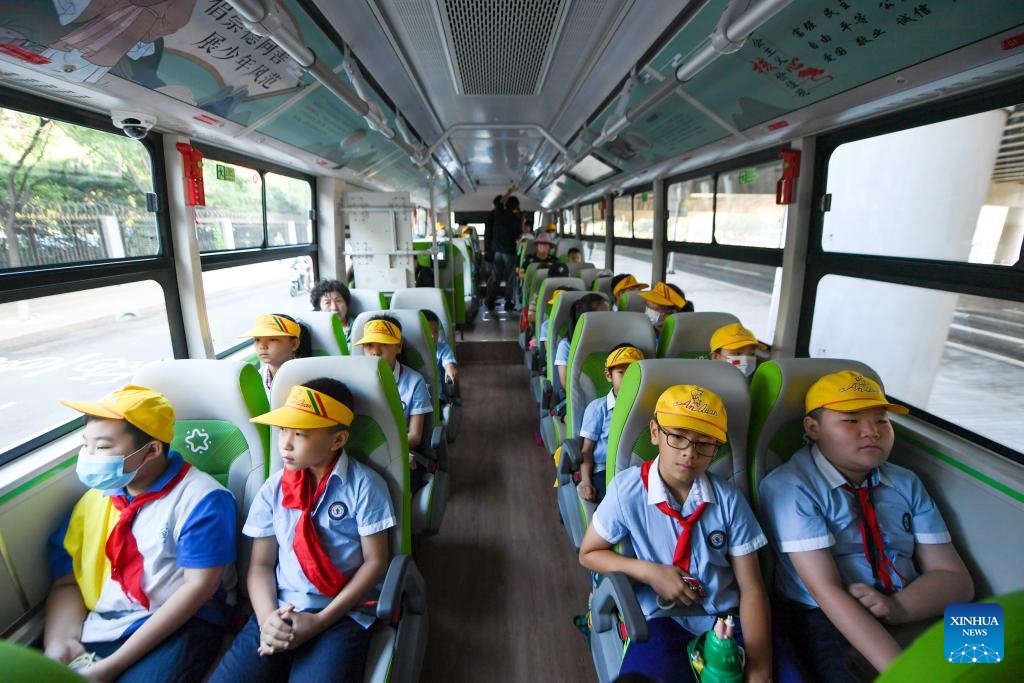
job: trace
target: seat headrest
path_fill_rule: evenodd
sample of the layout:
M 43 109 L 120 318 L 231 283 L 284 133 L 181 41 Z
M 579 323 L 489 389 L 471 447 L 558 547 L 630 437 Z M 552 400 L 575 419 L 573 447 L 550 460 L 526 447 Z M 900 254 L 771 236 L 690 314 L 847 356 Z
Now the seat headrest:
M 628 468 L 633 461 L 636 445 L 640 451 L 635 454 L 645 460 L 653 458 L 657 453 L 649 438 L 649 426 L 659 396 L 669 387 L 682 384 L 697 384 L 714 392 L 723 400 L 728 420 L 728 448 L 714 461 L 709 469 L 721 477 L 729 480 L 743 492 L 747 492 L 746 461 L 747 437 L 750 409 L 747 381 L 743 374 L 731 365 L 703 360 L 656 359 L 640 361 L 631 365 L 624 376 L 616 402 L 609 439 L 608 462 L 615 472 Z
M 359 314 L 365 311 L 373 311 L 385 309 L 387 306 L 386 302 L 381 292 L 377 290 L 365 289 L 350 289 L 351 299 L 348 312 L 350 320 L 354 320 Z
M 313 355 L 350 355 L 342 324 L 338 318 L 333 312 L 321 311 L 310 311 L 302 314 L 301 319 L 309 327 Z
M 429 310 L 434 312 L 440 320 L 443 334 L 446 341 L 451 344 L 454 340 L 450 307 L 442 289 L 433 287 L 417 287 L 398 290 L 394 292 L 390 304 L 390 310 Z
M 629 343 L 640 349 L 647 358 L 654 358 L 655 338 L 653 328 L 642 313 L 593 311 L 584 314 L 574 333 L 571 345 L 567 374 L 568 383 L 566 424 L 569 436 L 578 436 L 583 414 L 589 402 L 610 390 L 610 384 L 604 378 L 604 362 L 611 350 L 620 344 Z
M 319 377 L 331 377 L 345 383 L 353 394 L 355 418 L 351 427 L 346 451 L 352 457 L 371 466 L 387 483 L 396 515 L 401 521 L 401 533 L 390 534 L 392 553 L 407 553 L 411 551 L 411 524 L 409 486 L 408 446 L 404 415 L 393 374 L 383 359 L 361 356 L 334 356 L 294 359 L 282 365 L 275 379 L 271 394 L 271 407 L 278 408 L 284 404 L 291 388 Z M 276 436 L 277 428 L 273 428 L 274 435 L 271 457 L 271 472 L 281 468 Z
M 681 312 L 671 314 L 665 319 L 659 341 L 658 356 L 666 358 L 680 358 L 703 359 L 710 358 L 709 342 L 714 332 L 721 327 L 739 321 L 733 314 L 722 312 Z

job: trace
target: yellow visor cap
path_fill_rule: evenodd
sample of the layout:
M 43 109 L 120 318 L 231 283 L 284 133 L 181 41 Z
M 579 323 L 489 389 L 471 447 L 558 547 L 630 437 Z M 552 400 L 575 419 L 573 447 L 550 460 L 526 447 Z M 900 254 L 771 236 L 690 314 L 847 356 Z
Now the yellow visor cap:
M 400 328 L 394 323 L 390 321 L 381 319 L 375 319 L 366 323 L 363 330 L 363 336 L 356 344 L 360 345 L 368 343 L 397 344 L 401 343 L 402 339 L 402 334 Z
M 739 323 L 734 323 L 721 327 L 714 332 L 710 340 L 710 351 L 714 352 L 720 349 L 727 350 L 735 350 L 746 346 L 753 345 L 760 349 L 767 349 L 766 345 L 759 342 L 752 331 L 744 327 Z
M 625 346 L 612 351 L 606 358 L 605 367 L 609 369 L 614 367 L 632 364 L 637 361 L 644 360 L 645 356 L 639 349 L 633 346 Z
M 552 294 L 551 298 L 547 302 L 548 305 L 554 305 L 558 300 L 567 290 L 561 289 L 556 289 Z
M 62 404 L 87 415 L 108 419 L 125 420 L 148 435 L 166 444 L 172 441 L 174 434 L 175 412 L 173 407 L 163 394 L 147 388 L 135 385 L 127 385 L 94 402 L 67 400 L 61 400 Z
M 721 399 L 712 391 L 696 385 L 678 385 L 666 389 L 658 399 L 655 409 L 655 414 L 658 422 L 662 427 L 688 429 L 709 436 L 722 442 L 727 441 L 727 414 Z
M 251 418 L 251 422 L 286 428 L 301 429 L 314 429 L 338 426 L 349 427 L 354 419 L 352 410 L 332 397 L 301 385 L 292 386 L 284 406 L 259 416 Z
M 669 306 L 681 309 L 686 306 L 686 300 L 664 282 L 661 282 L 654 285 L 652 289 L 648 292 L 640 292 L 640 296 L 645 300 L 653 304 L 663 306 Z
M 624 290 L 639 286 L 642 289 L 647 289 L 650 284 L 638 282 L 635 276 L 631 275 L 627 275 L 615 285 L 613 292 L 613 296 L 618 297 Z
M 883 407 L 890 411 L 901 414 L 909 413 L 909 408 L 888 401 L 880 385 L 872 379 L 852 370 L 847 370 L 826 375 L 817 380 L 809 389 L 805 398 L 805 411 L 809 413 L 818 408 L 825 408 L 841 412 L 854 412 L 877 407 Z
M 283 336 L 296 337 L 300 337 L 300 329 L 297 323 L 282 316 L 270 314 L 266 315 L 261 315 L 257 317 L 255 327 L 240 336 L 244 338 L 249 337 L 253 338 L 258 337 Z

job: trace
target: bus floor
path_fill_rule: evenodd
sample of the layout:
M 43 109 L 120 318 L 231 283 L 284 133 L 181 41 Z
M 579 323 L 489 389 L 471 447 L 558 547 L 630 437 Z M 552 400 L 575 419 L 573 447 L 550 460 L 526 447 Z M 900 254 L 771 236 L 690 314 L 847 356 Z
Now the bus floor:
M 522 681 L 593 681 L 594 671 L 586 640 L 572 623 L 573 616 L 586 610 L 590 576 L 580 566 L 559 519 L 553 483 L 553 461 L 532 437 L 537 425 L 537 409 L 528 392 L 528 373 L 522 363 L 484 361 L 461 365 L 460 372 L 464 412 L 460 433 L 451 451 L 452 492 L 439 534 L 417 542 L 416 558 L 426 580 L 429 615 L 429 638 L 421 680 L 431 682 Z

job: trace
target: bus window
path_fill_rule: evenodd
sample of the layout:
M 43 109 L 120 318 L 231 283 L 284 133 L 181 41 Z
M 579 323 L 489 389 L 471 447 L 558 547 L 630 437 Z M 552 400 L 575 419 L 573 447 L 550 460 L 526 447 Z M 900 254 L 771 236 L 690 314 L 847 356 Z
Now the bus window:
M 303 312 L 312 311 L 307 293 L 312 281 L 312 260 L 307 256 L 218 269 L 203 272 L 204 291 L 215 353 L 222 355 L 249 342 L 239 336 L 252 327 L 253 322 L 258 315 L 269 313 L 283 313 L 299 318 Z
M 633 236 L 638 239 L 644 239 L 649 240 L 653 239 L 653 226 L 654 222 L 653 205 L 653 193 L 649 191 L 644 191 L 633 194 Z
M 582 240 L 583 256 L 584 262 L 593 263 L 596 268 L 602 269 L 606 267 L 605 263 L 606 255 L 604 240 Z M 646 270 L 650 269 L 649 263 Z
M 709 176 L 670 184 L 667 190 L 668 229 L 667 240 L 679 242 L 712 243 L 714 200 L 714 179 Z
M 1024 226 L 1024 175 L 1014 161 L 1014 150 L 1024 118 L 1024 105 L 1011 110 L 999 109 L 839 145 L 828 162 L 827 192 L 832 196 L 830 209 L 824 216 L 822 246 L 825 251 L 905 257 L 1012 266 L 1020 258 Z
M 268 172 L 265 176 L 266 190 L 268 246 L 277 246 L 303 244 L 312 243 L 312 222 L 310 218 L 310 211 L 313 207 L 311 186 L 308 181 Z
M 150 154 L 140 142 L 118 135 L 0 108 L 0 174 L 9 181 L 0 186 L 0 270 L 155 255 L 160 252 L 155 216 L 147 211 L 146 193 L 153 191 Z
M 679 253 L 668 253 L 666 282 L 679 286 L 683 290 L 688 301 L 693 302 L 696 311 L 715 311 L 732 313 L 761 340 L 770 343 L 774 335 L 774 314 L 773 299 L 778 297 L 778 288 L 781 281 L 781 268 L 745 262 L 741 262 Z
M 616 245 L 613 256 L 614 265 L 612 269 L 615 274 L 626 273 L 635 275 L 642 282 L 649 282 L 651 272 L 652 252 L 651 248 L 643 248 L 624 245 Z
M 1024 453 L 1024 422 L 1020 421 L 1021 405 L 1020 387 L 1024 384 L 1024 350 L 1015 332 L 1024 316 L 1023 303 L 829 274 L 818 284 L 809 349 L 811 357 L 857 358 L 872 366 L 885 379 L 885 390 L 899 400 L 1016 450 Z
M 207 205 L 196 207 L 197 236 L 201 253 L 263 247 L 264 237 L 263 206 L 263 181 L 259 172 L 254 169 L 206 158 L 203 164 L 203 175 Z
M 614 215 L 613 218 L 613 233 L 615 238 L 632 238 L 633 234 L 632 195 L 624 195 L 614 199 L 613 206 Z
M 776 184 L 782 173 L 782 160 L 720 173 L 717 177 L 717 188 L 715 201 L 714 228 L 715 241 L 720 244 L 778 249 L 784 247 L 786 206 L 776 204 Z
M 574 210 L 570 209 L 564 209 L 562 213 L 563 217 L 563 226 L 564 234 L 574 236 L 578 236 Z
M 128 284 L 90 289 L 0 304 L 0 374 L 3 378 L 0 393 L 0 454 L 36 435 L 46 432 L 80 415 L 58 403 L 60 399 L 93 399 L 128 382 L 144 363 L 173 357 L 163 290 L 155 281 L 148 280 Z

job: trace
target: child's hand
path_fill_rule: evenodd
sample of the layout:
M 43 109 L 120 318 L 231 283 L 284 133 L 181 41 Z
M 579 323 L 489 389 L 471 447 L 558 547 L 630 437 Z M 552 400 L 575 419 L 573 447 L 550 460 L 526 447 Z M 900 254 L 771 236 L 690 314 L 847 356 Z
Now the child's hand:
M 257 652 L 262 656 L 269 656 L 288 649 L 293 637 L 293 628 L 290 622 L 294 614 L 294 606 L 287 604 L 273 612 L 265 619 L 260 630 L 260 644 Z
M 744 672 L 744 683 L 772 683 L 771 671 L 764 667 L 758 668 L 747 668 Z
M 446 380 L 452 383 L 456 383 L 458 380 L 458 371 L 456 366 L 450 364 L 445 367 L 445 374 Z
M 409 458 L 409 469 L 411 470 L 415 470 L 416 466 L 416 462 L 415 458 L 412 453 L 410 453 Z
M 306 642 L 320 633 L 323 629 L 318 614 L 299 612 L 292 612 L 289 617 L 292 622 L 292 629 L 291 631 L 292 639 L 286 649 L 294 650 Z
M 700 604 L 700 598 L 686 583 L 682 578 L 686 575 L 675 566 L 651 563 L 647 583 L 652 587 L 659 597 L 666 601 L 675 603 L 685 606 L 691 606 Z
M 863 583 L 852 583 L 847 588 L 848 592 L 866 609 L 874 616 L 881 621 L 888 624 L 900 623 L 899 616 L 900 611 L 898 603 L 894 599 Z
M 597 492 L 594 486 L 589 483 L 581 483 L 581 484 L 578 490 L 580 497 L 589 502 L 595 502 L 597 497 Z
M 74 638 L 68 638 L 53 644 L 45 650 L 45 655 L 49 658 L 57 661 L 63 664 L 67 664 L 81 655 L 85 654 L 86 650 L 80 641 Z

